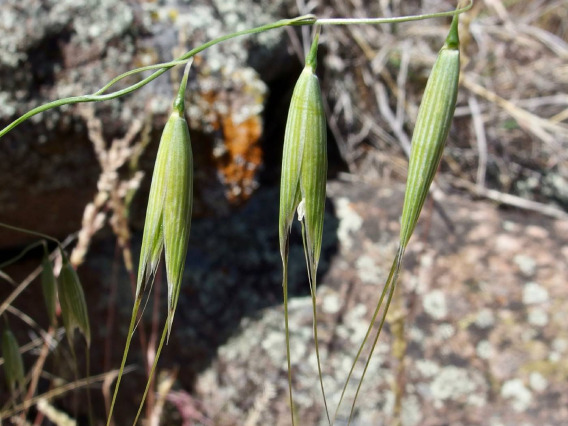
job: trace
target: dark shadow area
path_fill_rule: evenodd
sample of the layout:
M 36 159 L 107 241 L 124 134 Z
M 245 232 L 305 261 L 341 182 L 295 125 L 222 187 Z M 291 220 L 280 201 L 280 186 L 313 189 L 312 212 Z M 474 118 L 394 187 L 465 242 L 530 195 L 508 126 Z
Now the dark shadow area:
M 175 330 L 172 344 L 178 347 L 171 351 L 174 361 L 184 366 L 183 379 L 185 386 L 190 387 L 195 375 L 208 366 L 218 347 L 227 341 L 237 330 L 242 318 L 253 317 L 263 308 L 282 304 L 282 270 L 278 239 L 278 191 L 272 188 L 260 190 L 241 211 L 225 219 L 205 219 L 196 221 L 193 228 L 188 258 L 187 280 L 181 293 L 176 322 L 181 325 Z M 299 226 L 294 226 L 290 247 L 289 272 L 289 297 L 310 295 Z M 338 223 L 330 207 L 326 213 L 322 253 L 319 271 L 320 277 L 326 274 L 328 261 L 337 250 L 336 232 Z M 187 359 L 192 359 L 195 365 L 188 364 Z

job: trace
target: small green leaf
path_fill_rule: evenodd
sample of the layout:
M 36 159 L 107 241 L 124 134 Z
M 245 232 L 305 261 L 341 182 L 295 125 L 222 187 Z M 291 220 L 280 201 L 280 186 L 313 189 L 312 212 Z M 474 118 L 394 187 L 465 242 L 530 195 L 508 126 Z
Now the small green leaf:
M 41 284 L 48 316 L 50 324 L 52 325 L 56 323 L 56 280 L 51 262 L 46 253 L 42 260 Z
M 17 387 L 22 391 L 25 383 L 25 375 L 23 361 L 18 343 L 14 335 L 11 330 L 7 329 L 3 331 L 2 340 L 2 353 L 4 360 L 4 367 L 6 382 L 9 389 L 13 392 Z
M 88 346 L 90 346 L 91 337 L 90 332 L 90 326 L 86 302 L 83 290 L 78 276 L 76 272 L 65 255 L 63 255 L 63 263 L 58 282 L 58 292 L 64 326 L 70 342 L 75 328 L 78 328 L 85 338 Z

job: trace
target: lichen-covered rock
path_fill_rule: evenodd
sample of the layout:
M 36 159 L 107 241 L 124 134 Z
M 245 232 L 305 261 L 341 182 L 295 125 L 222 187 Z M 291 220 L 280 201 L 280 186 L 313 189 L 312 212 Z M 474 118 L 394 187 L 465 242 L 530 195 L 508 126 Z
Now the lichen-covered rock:
M 32 108 L 58 98 L 93 93 L 118 74 L 139 66 L 168 61 L 207 41 L 234 31 L 273 22 L 288 13 L 288 7 L 268 2 L 193 1 L 151 2 L 10 0 L 0 3 L 0 125 L 5 125 Z M 245 39 L 230 41 L 203 52 L 195 60 L 189 89 L 188 113 L 196 159 L 196 214 L 227 214 L 231 207 L 248 199 L 257 186 L 257 173 L 264 159 L 259 141 L 263 128 L 262 115 L 268 87 L 249 63 L 261 64 L 266 60 L 265 70 L 270 67 L 271 58 L 281 57 L 278 47 L 286 34 L 281 30 Z M 5 165 L 0 172 L 0 220 L 18 226 L 29 228 L 62 238 L 79 228 L 83 208 L 95 193 L 99 168 L 82 118 L 75 107 L 63 107 L 41 114 L 22 124 L 0 140 L 0 162 Z M 97 116 L 103 121 L 105 136 L 110 140 L 124 135 L 134 118 L 151 121 L 153 140 L 140 164 L 146 172 L 151 170 L 160 133 L 168 114 L 179 77 L 179 69 L 174 69 L 140 90 L 125 97 L 97 105 Z M 0 231 L 0 246 L 15 246 L 29 239 Z M 143 211 L 135 203 L 133 218 L 136 224 Z M 122 81 L 116 88 L 126 87 Z M 135 76 L 125 80 L 132 83 Z
M 531 424 L 556 425 L 568 422 L 567 374 L 568 338 L 566 332 L 568 253 L 564 246 L 568 238 L 568 223 L 519 212 L 499 211 L 488 203 L 467 201 L 455 196 L 446 196 L 441 206 L 448 218 L 444 219 L 428 207 L 409 247 L 402 276 L 357 403 L 353 425 L 420 425 L 465 424 L 504 425 Z M 319 298 L 320 344 L 328 403 L 334 410 L 354 356 L 366 330 L 395 251 L 403 188 L 387 190 L 359 182 L 352 184 L 332 182 L 328 191 L 336 217 L 337 252 L 320 280 Z M 199 375 L 195 388 L 207 414 L 218 425 L 244 425 L 248 419 L 260 419 L 255 424 L 288 425 L 289 414 L 282 307 L 265 309 L 258 318 L 243 318 L 239 332 L 220 348 L 210 368 Z M 312 336 L 311 300 L 307 297 L 293 299 L 290 305 L 292 363 L 295 402 L 301 424 L 327 425 L 318 380 Z M 336 424 L 346 424 L 352 397 L 364 364 L 358 364 Z

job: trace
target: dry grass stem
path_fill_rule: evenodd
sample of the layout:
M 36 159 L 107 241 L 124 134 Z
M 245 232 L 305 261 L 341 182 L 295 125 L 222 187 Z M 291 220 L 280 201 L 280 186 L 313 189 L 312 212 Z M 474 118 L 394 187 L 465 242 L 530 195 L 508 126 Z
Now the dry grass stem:
M 18 405 L 8 410 L 0 412 L 0 420 L 8 419 L 12 416 L 37 404 L 41 399 L 50 400 L 54 399 L 74 390 L 80 389 L 86 386 L 91 386 L 97 383 L 102 382 L 106 379 L 107 376 L 116 376 L 118 372 L 117 369 L 94 376 L 92 376 L 74 381 L 54 388 L 42 394 L 29 399 Z M 123 374 L 127 374 L 134 371 L 134 367 L 126 367 Z
M 114 139 L 108 147 L 103 135 L 102 122 L 95 115 L 95 111 L 92 106 L 82 105 L 79 110 L 87 125 L 88 134 L 91 141 L 101 169 L 97 185 L 98 191 L 91 202 L 85 208 L 82 223 L 82 227 L 78 235 L 78 242 L 71 254 L 70 261 L 76 267 L 82 263 L 87 252 L 92 238 L 104 225 L 107 219 L 105 211 L 109 209 L 112 213 L 112 226 L 122 248 L 127 247 L 130 236 L 127 224 L 127 201 L 133 191 L 137 191 L 144 173 L 137 171 L 133 172 L 129 178 L 121 179 L 119 170 L 132 159 L 135 155 L 139 155 L 139 144 L 134 143 L 143 126 L 143 122 L 139 120 L 134 121 L 123 138 Z M 127 266 L 132 264 L 130 252 L 125 252 L 124 256 Z

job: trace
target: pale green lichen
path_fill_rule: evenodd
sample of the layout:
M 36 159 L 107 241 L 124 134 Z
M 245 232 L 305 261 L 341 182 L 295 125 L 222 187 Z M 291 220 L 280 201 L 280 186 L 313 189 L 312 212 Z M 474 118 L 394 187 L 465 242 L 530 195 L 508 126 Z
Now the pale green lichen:
M 443 323 L 438 326 L 434 331 L 433 335 L 436 340 L 443 341 L 450 339 L 455 333 L 455 327 L 451 324 L 447 323 Z
M 493 356 L 494 352 L 493 345 L 487 340 L 482 340 L 477 344 L 476 348 L 476 352 L 478 356 L 482 359 L 489 359 Z
M 338 239 L 344 248 L 348 250 L 353 246 L 353 241 L 352 234 L 360 230 L 363 224 L 363 220 L 359 214 L 354 210 L 350 202 L 347 198 L 341 197 L 336 200 L 336 215 L 339 220 L 339 226 L 338 224 L 337 235 Z
M 359 277 L 364 284 L 368 284 L 379 285 L 384 281 L 383 271 L 376 263 L 374 259 L 370 256 L 366 255 L 362 255 L 357 259 L 356 263 L 356 267 Z
M 552 341 L 552 345 L 551 345 L 554 350 L 560 353 L 564 353 L 568 351 L 568 339 L 562 338 L 557 338 Z
M 523 274 L 527 276 L 531 276 L 535 274 L 536 270 L 536 263 L 535 259 L 529 256 L 522 254 L 518 254 L 513 259 Z
M 528 305 L 533 304 L 538 304 L 547 302 L 549 300 L 549 296 L 548 291 L 544 287 L 539 284 L 535 282 L 529 282 L 524 286 L 523 291 L 523 303 Z
M 541 392 L 545 391 L 548 386 L 548 381 L 543 375 L 538 372 L 532 372 L 529 376 L 529 384 L 532 389 L 537 392 Z
M 478 312 L 475 321 L 476 326 L 483 329 L 492 327 L 493 326 L 495 322 L 495 318 L 494 314 L 490 309 L 486 308 L 484 308 Z
M 441 367 L 436 362 L 426 359 L 418 359 L 415 364 L 417 371 L 425 378 L 429 378 L 433 377 L 439 373 Z
M 540 308 L 531 308 L 528 313 L 528 321 L 531 325 L 539 327 L 543 327 L 547 325 L 549 321 L 548 314 L 544 309 Z
M 426 313 L 436 320 L 440 320 L 446 317 L 448 313 L 448 309 L 445 294 L 440 290 L 435 290 L 431 292 L 424 295 L 422 303 L 424 309 Z
M 441 401 L 450 400 L 459 400 L 476 391 L 477 387 L 476 382 L 480 381 L 480 378 L 476 377 L 472 377 L 472 373 L 467 370 L 453 366 L 448 366 L 441 369 L 440 373 L 436 376 L 430 385 L 430 390 L 433 397 L 439 404 L 435 404 L 439 406 Z M 481 381 L 484 381 L 482 377 Z
M 509 400 L 512 406 L 515 411 L 520 412 L 525 411 L 529 407 L 532 402 L 532 394 L 528 388 L 525 385 L 521 379 L 516 378 L 505 382 L 501 389 L 501 396 L 505 399 Z
M 324 293 L 322 290 L 323 295 L 322 296 L 322 312 L 329 314 L 334 314 L 338 313 L 341 308 L 342 304 L 339 296 L 337 293 L 329 291 Z
M 422 423 L 423 417 L 421 410 L 421 404 L 416 395 L 409 395 L 404 397 L 402 403 L 402 410 L 400 419 L 402 426 L 416 426 Z

